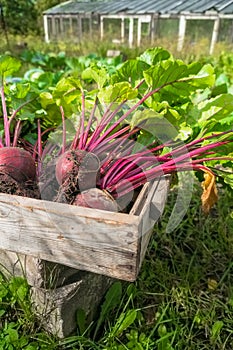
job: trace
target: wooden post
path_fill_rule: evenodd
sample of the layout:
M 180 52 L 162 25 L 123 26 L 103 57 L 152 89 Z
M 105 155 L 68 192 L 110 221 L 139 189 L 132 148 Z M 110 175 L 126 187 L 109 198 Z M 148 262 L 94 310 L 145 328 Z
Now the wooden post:
M 90 15 L 89 18 L 89 32 L 91 38 L 92 36 L 92 31 L 93 33 L 92 28 L 92 15 Z
M 104 34 L 104 20 L 103 16 L 100 16 L 100 39 L 103 40 Z
M 122 17 L 121 20 L 121 43 L 124 43 L 125 39 L 125 24 L 124 17 Z
M 231 24 L 230 29 L 231 27 L 230 32 L 229 38 L 231 43 L 233 42 L 233 20 L 232 19 Z
M 45 15 L 43 16 L 44 28 L 45 42 L 48 43 L 50 42 L 49 36 L 48 25 L 48 19 L 47 15 Z
M 115 280 L 115 279 L 98 274 L 77 270 L 63 265 L 55 264 L 39 259 L 27 255 L 6 251 L 0 249 L 0 271 L 6 276 L 19 276 L 27 279 L 28 284 L 31 288 L 31 294 L 33 310 L 40 320 L 46 330 L 52 334 L 61 338 L 69 336 L 77 329 L 76 315 L 78 310 L 82 309 L 85 313 L 88 323 L 91 323 L 96 316 L 100 305 L 107 290 Z
M 181 51 L 183 48 L 184 41 L 185 37 L 186 27 L 186 17 L 183 15 L 180 16 L 179 27 L 178 40 L 177 47 L 177 51 Z
M 79 42 L 82 40 L 82 18 L 80 14 L 78 17 L 78 28 Z
M 134 24 L 134 19 L 135 18 L 131 17 L 129 19 L 129 40 L 128 38 L 129 43 L 129 47 L 132 48 L 133 46 L 133 40 Z
M 150 32 L 151 43 L 152 45 L 155 39 L 155 34 L 157 30 L 158 20 L 158 19 L 157 15 L 151 15 L 151 28 L 150 26 L 151 31 Z
M 217 41 L 219 31 L 220 23 L 220 19 L 221 18 L 217 17 L 214 22 L 212 37 L 210 47 L 209 53 L 212 54 L 213 54 L 215 45 Z
M 64 37 L 64 29 L 63 16 L 59 16 L 58 18 L 59 18 L 60 34 L 60 35 L 63 39 Z
M 141 43 L 141 24 L 142 26 L 141 18 L 138 18 L 137 33 L 137 46 L 139 47 Z
M 56 38 L 56 31 L 55 18 L 53 15 L 51 18 L 52 26 L 51 24 L 52 30 L 52 34 L 53 38 Z
M 72 20 L 72 16 L 70 16 L 69 19 L 69 29 L 70 27 L 69 32 L 69 36 L 72 37 L 73 35 L 73 31 Z

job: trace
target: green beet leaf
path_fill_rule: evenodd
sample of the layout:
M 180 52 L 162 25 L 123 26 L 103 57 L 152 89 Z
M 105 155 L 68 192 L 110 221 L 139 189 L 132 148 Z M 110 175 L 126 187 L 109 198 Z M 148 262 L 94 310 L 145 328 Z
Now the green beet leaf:
M 146 62 L 135 59 L 133 60 L 129 60 L 123 63 L 120 68 L 117 69 L 116 73 L 112 75 L 111 80 L 110 79 L 111 84 L 120 83 L 118 82 L 126 81 L 131 82 L 132 86 L 136 85 L 136 83 L 143 79 L 143 72 L 148 69 L 149 69 L 150 65 Z
M 102 88 L 107 80 L 108 78 L 107 72 L 105 68 L 100 68 L 96 66 L 94 67 L 89 67 L 84 70 L 81 75 L 81 76 L 83 80 L 87 80 L 91 82 L 93 81 L 97 83 L 98 88 Z
M 148 64 L 149 65 L 155 65 L 155 64 L 164 60 L 166 60 L 172 57 L 170 53 L 166 50 L 161 47 L 156 47 L 154 48 L 150 48 L 146 50 L 140 55 L 138 59 Z
M 21 66 L 21 62 L 17 59 L 13 57 L 6 55 L 1 55 L 0 58 L 0 70 L 1 80 L 1 84 L 3 84 L 3 79 L 10 76 L 19 70 Z
M 122 102 L 126 100 L 131 100 L 137 97 L 138 92 L 137 89 L 133 89 L 131 85 L 127 82 L 120 82 L 113 85 L 111 85 L 101 89 L 98 95 L 99 100 L 103 103 Z

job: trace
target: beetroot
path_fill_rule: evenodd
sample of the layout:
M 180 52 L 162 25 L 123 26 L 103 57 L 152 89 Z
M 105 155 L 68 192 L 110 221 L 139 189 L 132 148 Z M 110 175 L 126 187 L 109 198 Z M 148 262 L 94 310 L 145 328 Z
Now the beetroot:
M 18 147 L 4 147 L 0 149 L 0 173 L 7 175 L 14 179 L 19 183 L 24 182 L 28 180 L 35 181 L 36 179 L 36 167 L 35 162 L 33 158 L 29 152 L 25 150 Z
M 116 202 L 108 192 L 97 188 L 91 188 L 78 194 L 72 204 L 77 206 L 81 206 L 83 207 L 99 209 L 107 211 L 117 212 L 118 210 L 118 206 Z
M 98 174 L 100 166 L 100 163 L 98 158 L 95 154 L 81 150 L 68 150 L 61 155 L 58 159 L 56 163 L 56 178 L 60 186 L 65 182 L 68 178 L 74 179 L 81 191 L 91 187 L 95 187 Z
M 61 184 L 62 184 L 67 176 L 68 173 L 72 173 L 70 172 L 75 168 L 75 164 L 74 157 L 75 155 L 73 151 L 68 151 L 64 153 L 58 158 L 56 165 L 56 178 L 58 183 Z

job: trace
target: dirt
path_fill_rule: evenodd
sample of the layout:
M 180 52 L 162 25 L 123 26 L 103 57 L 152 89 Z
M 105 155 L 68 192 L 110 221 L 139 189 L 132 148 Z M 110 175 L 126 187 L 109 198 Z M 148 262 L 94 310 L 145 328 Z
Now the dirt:
M 36 182 L 28 181 L 24 181 L 26 182 L 19 183 L 9 175 L 2 173 L 0 173 L 0 193 L 4 193 L 14 195 L 18 195 L 20 196 L 33 198 L 40 199 L 40 192 Z
M 71 173 L 61 186 L 57 183 L 55 172 L 56 158 L 50 160 L 47 164 L 45 163 L 43 167 L 39 181 L 39 186 L 41 194 L 41 198 L 45 200 L 63 203 L 71 204 L 74 200 L 75 196 L 78 192 L 78 182 L 76 173 Z
M 77 194 L 79 193 L 78 178 L 76 173 L 70 173 L 69 175 L 63 183 L 59 188 L 57 194 L 54 198 L 53 200 L 56 202 L 72 204 Z

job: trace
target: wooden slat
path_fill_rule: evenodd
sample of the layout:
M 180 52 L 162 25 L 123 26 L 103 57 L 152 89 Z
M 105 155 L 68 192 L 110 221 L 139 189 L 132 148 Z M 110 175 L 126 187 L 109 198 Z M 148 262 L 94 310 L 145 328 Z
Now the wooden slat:
M 143 187 L 136 199 L 130 211 L 130 214 L 134 215 L 138 215 L 139 216 L 142 210 L 145 203 L 146 198 L 147 198 L 150 185 L 149 183 L 146 183 Z
M 139 264 L 138 268 L 140 268 L 145 255 L 148 244 L 154 229 L 155 224 L 161 216 L 163 212 L 166 201 L 169 188 L 169 177 L 162 177 L 150 185 L 151 189 L 139 218 L 141 221 L 141 229 L 140 233 L 141 237 L 141 243 Z

